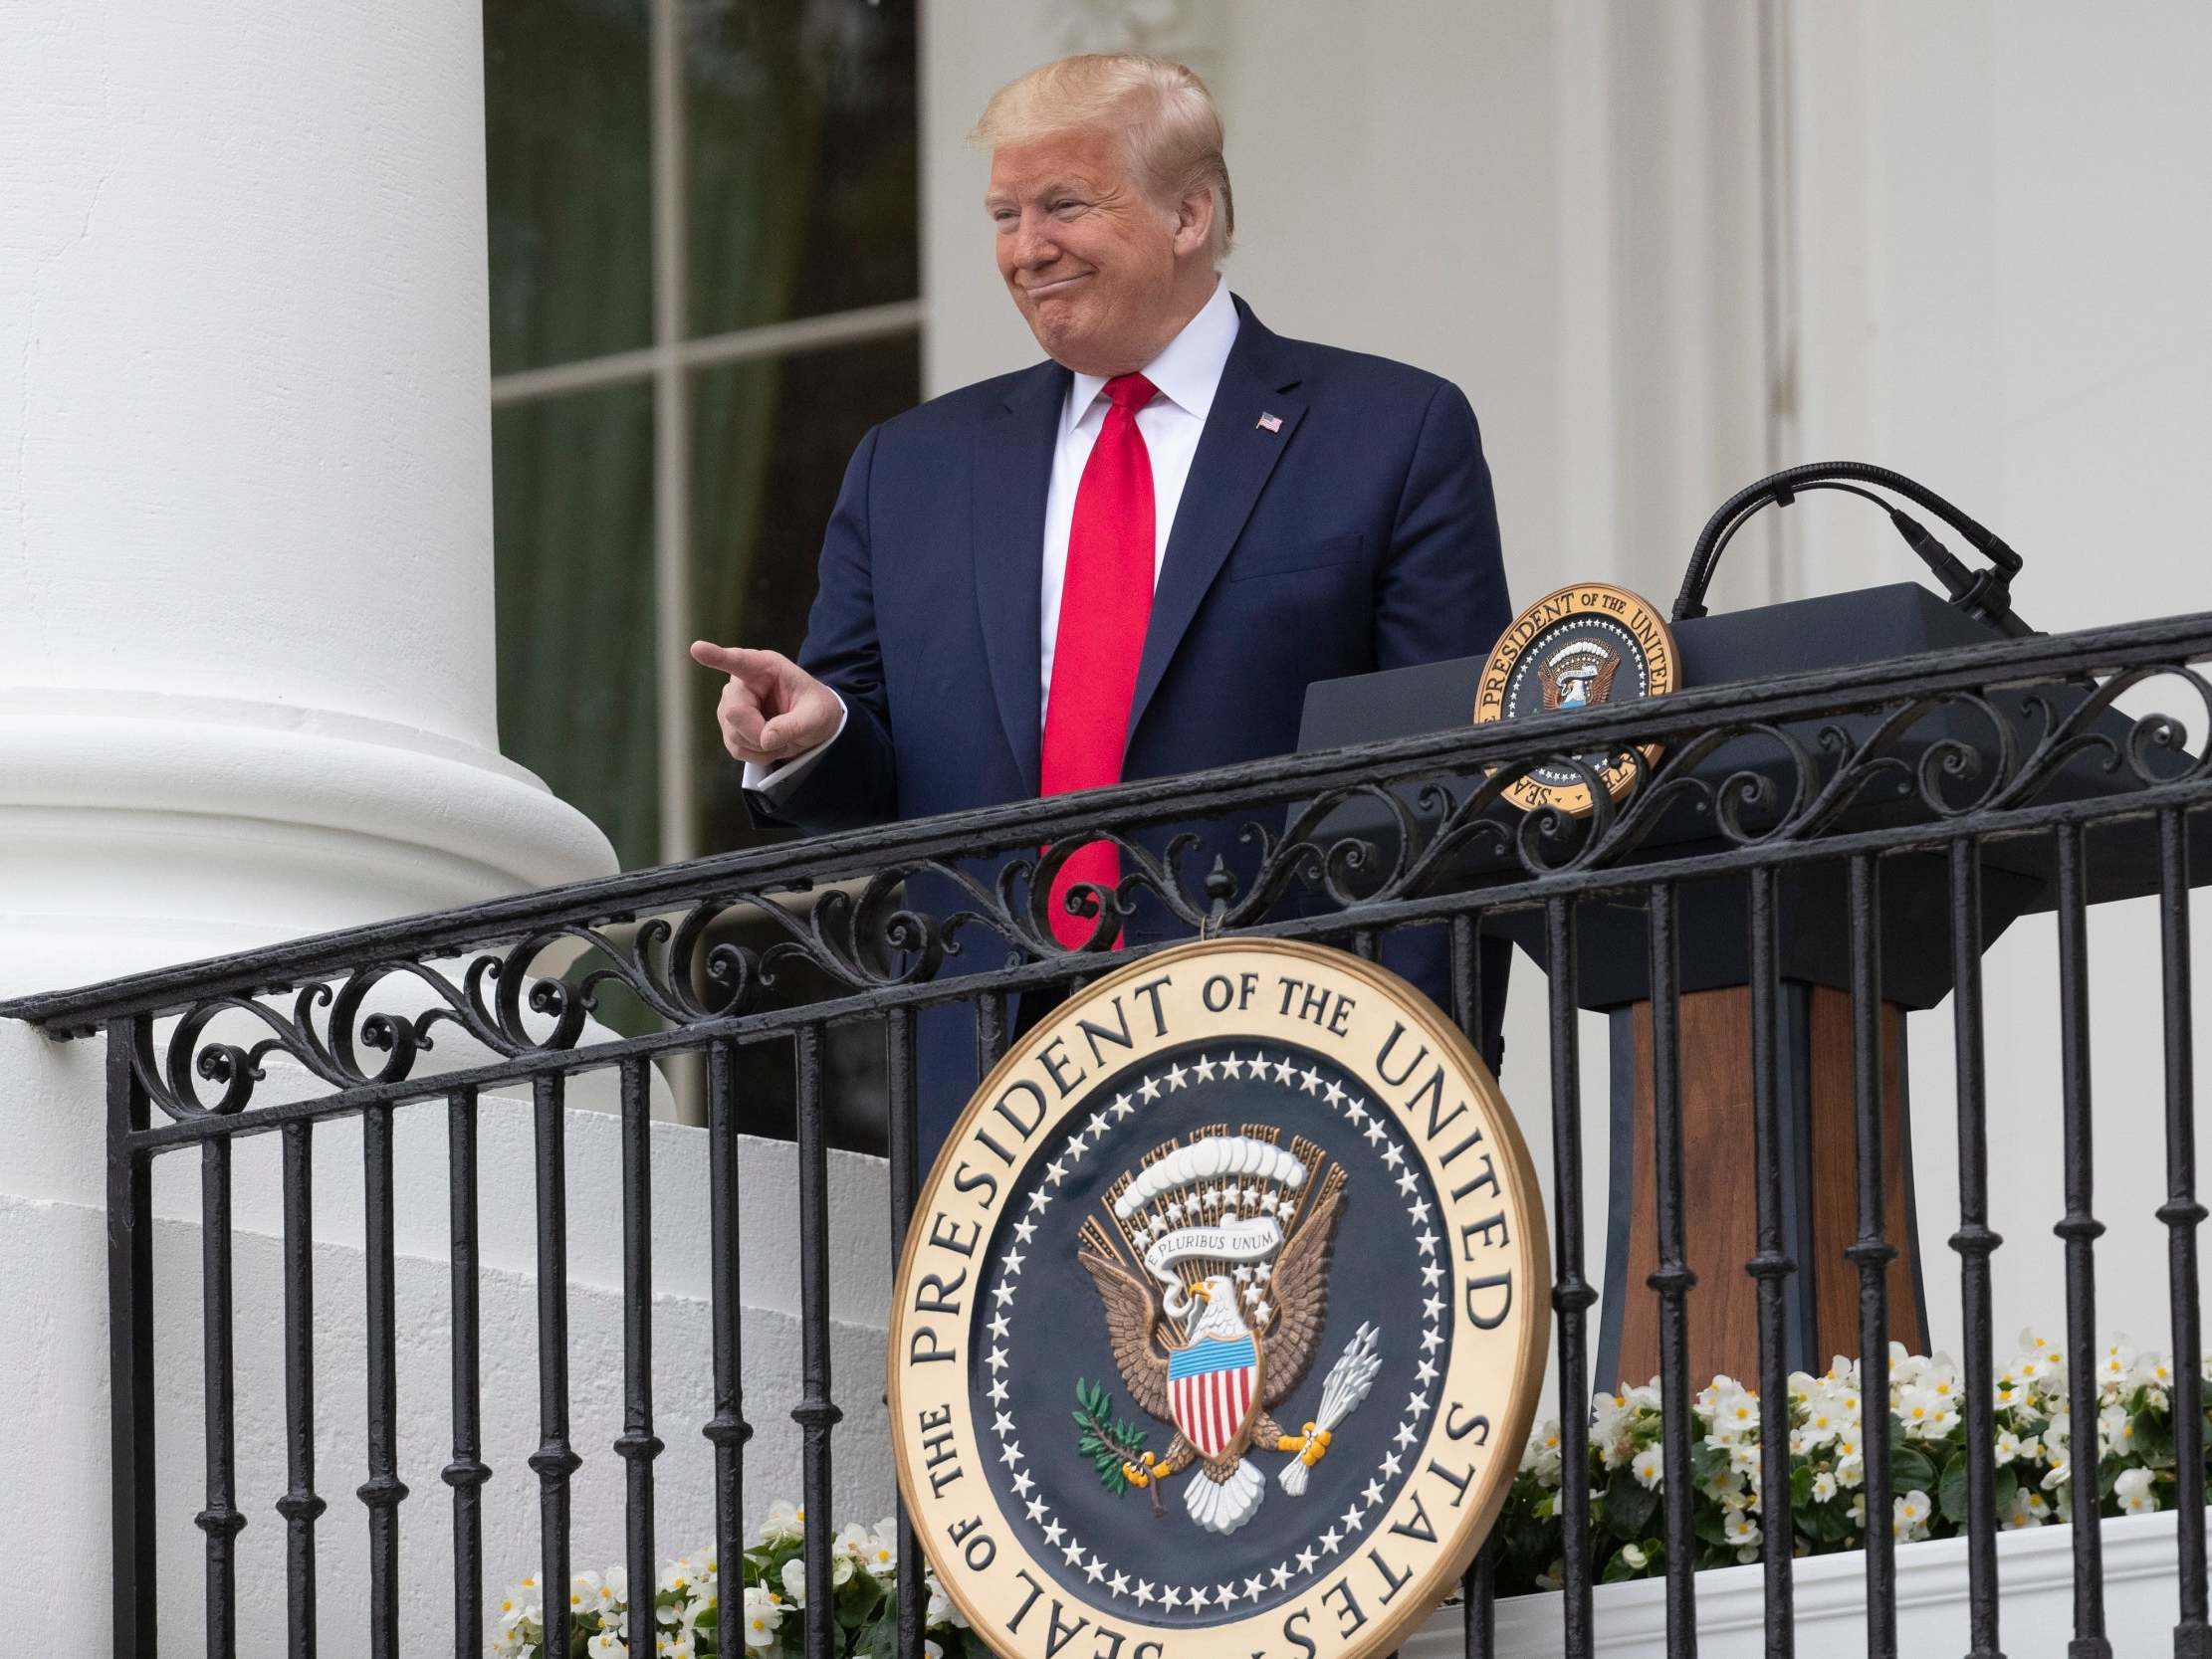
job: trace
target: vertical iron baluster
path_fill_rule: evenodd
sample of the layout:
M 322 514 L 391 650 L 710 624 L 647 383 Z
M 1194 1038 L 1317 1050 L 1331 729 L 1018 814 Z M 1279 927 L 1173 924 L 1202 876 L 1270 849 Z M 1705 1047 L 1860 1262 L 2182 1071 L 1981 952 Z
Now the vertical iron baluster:
M 1462 1577 L 1462 1645 L 1466 1659 L 1493 1659 L 1495 1652 L 1495 1537 L 1485 1542 Z
M 1765 1604 L 1765 1649 L 1768 1659 L 1787 1659 L 1794 1654 L 1793 1577 L 1794 1520 L 1790 1479 L 1786 1283 L 1797 1267 L 1785 1248 L 1784 1192 L 1778 1016 L 1779 988 L 1776 950 L 1775 876 L 1771 868 L 1757 867 L 1748 872 L 1749 950 L 1753 1109 L 1756 1174 L 1757 1250 L 1746 1269 L 1757 1280 L 1760 1412 L 1761 1503 Z
M 820 1027 L 801 1026 L 794 1040 L 797 1108 L 802 1398 L 791 1414 L 801 1428 L 801 1484 L 808 1517 L 804 1546 L 807 1606 L 826 1609 L 831 1603 L 830 1431 L 843 1414 L 831 1399 L 826 1171 L 826 1133 L 822 1084 Z M 834 1619 L 818 1618 L 809 1620 L 805 1646 L 808 1659 L 833 1659 Z
M 570 1478 L 582 1461 L 568 1440 L 568 1315 L 566 1290 L 564 1075 L 548 1073 L 534 1082 L 541 1444 L 527 1463 L 541 1478 L 542 1588 L 547 1654 L 560 1655 L 568 1652 L 572 1632 L 570 1547 Z
M 975 999 L 977 1066 L 979 1082 L 986 1077 L 1004 1055 L 1008 1040 L 1005 997 L 998 993 L 985 993 Z
M 194 1519 L 206 1536 L 205 1592 L 206 1649 L 211 1659 L 229 1659 L 236 1647 L 236 1537 L 247 1521 L 235 1504 L 231 1211 L 231 1146 L 227 1138 L 213 1137 L 202 1142 L 202 1216 L 201 1220 L 206 1506 Z
M 620 1090 L 624 1259 L 624 1425 L 612 1447 L 626 1464 L 627 1576 L 631 1597 L 649 1596 L 656 1577 L 654 1495 L 654 1461 L 665 1447 L 654 1431 L 652 1400 L 652 1238 L 649 1072 L 645 1060 L 634 1057 L 620 1063 Z
M 2069 824 L 2056 829 L 2061 1026 L 2061 1067 L 2066 1214 L 2053 1230 L 2064 1241 L 2071 1428 L 2068 1462 L 2075 1500 L 2072 1506 L 2075 1632 L 2069 1659 L 2110 1659 L 2104 1628 L 2099 1488 L 2099 1380 L 2095 1366 L 2096 1314 L 2094 1242 L 2105 1229 L 2092 1214 L 2094 1180 L 2085 873 L 2081 827 Z M 2080 1463 L 2085 1455 L 2090 1465 L 2085 1486 Z
M 1590 1396 L 1587 1315 L 1599 1296 L 1585 1276 L 1582 1138 L 1577 991 L 1578 964 L 1574 901 L 1556 897 L 1546 902 L 1550 1055 L 1554 1176 L 1554 1253 L 1557 1268 L 1552 1303 L 1559 1317 L 1557 1337 L 1562 1468 L 1575 1477 L 1586 1477 L 1589 1465 Z M 1588 1659 L 1592 1651 L 1592 1566 L 1588 1479 L 1563 1477 L 1560 1497 L 1563 1532 L 1562 1587 L 1565 1659 Z
M 914 1065 L 916 1017 L 911 1008 L 891 1010 L 885 1017 L 889 1216 L 892 1260 L 900 1263 L 917 1197 L 920 1174 L 917 1092 Z M 922 1659 L 926 1608 L 923 1558 L 901 1498 L 897 1506 L 897 1614 L 896 1659 Z
M 483 1612 L 482 1486 L 492 1474 L 482 1459 L 478 1259 L 477 1088 L 470 1084 L 454 1091 L 448 1098 L 450 1279 L 453 1331 L 451 1365 L 452 1457 L 440 1476 L 453 1491 L 455 1659 L 476 1659 L 484 1647 Z
M 397 1474 L 397 1414 L 394 1202 L 392 1129 L 393 1108 L 388 1104 L 368 1108 L 363 1114 L 363 1166 L 365 1223 L 367 1479 L 355 1492 L 368 1511 L 370 1554 L 370 1652 L 377 1659 L 395 1659 L 398 1652 L 398 1507 L 409 1491 Z
M 1960 1226 L 1948 1242 L 1961 1258 L 1967 1481 L 1970 1659 L 2001 1659 L 1996 1540 L 1993 1325 L 1990 1256 L 2003 1240 L 1988 1225 L 1988 1161 L 1981 967 L 1980 854 L 1974 841 L 1961 838 L 1948 851 L 1960 1210 Z
M 1694 1659 L 1696 1648 L 1693 1575 L 1695 1564 L 1691 1480 L 1691 1394 L 1688 1369 L 1686 1298 L 1697 1277 L 1686 1264 L 1678 1024 L 1676 897 L 1671 884 L 1656 884 L 1649 893 L 1649 933 L 1658 1266 L 1646 1282 L 1659 1295 L 1667 1633 L 1669 1659 Z
M 312 1196 L 312 1123 L 288 1124 L 283 1132 L 283 1240 L 285 1367 L 288 1488 L 274 1505 L 287 1524 L 288 1597 L 288 1653 L 291 1659 L 313 1659 L 317 1646 L 317 1562 L 314 1525 L 328 1506 L 315 1490 L 314 1332 Z
M 1883 1093 L 1879 964 L 1879 874 L 1871 857 L 1857 854 L 1849 862 L 1848 902 L 1856 1140 L 1857 1237 L 1846 1253 L 1860 1274 L 1862 1438 L 1865 1466 L 1868 1649 L 1871 1659 L 1895 1659 L 1894 1547 L 1890 1436 L 1887 1271 L 1898 1250 L 1884 1238 Z
M 2174 1375 L 2170 1420 L 2174 1429 L 2180 1616 L 2175 1631 L 2175 1659 L 2205 1659 L 2212 1654 L 2212 1626 L 2208 1626 L 2203 1458 L 2203 1395 L 2197 1230 L 2208 1213 L 2196 1194 L 2193 1113 L 2193 1051 L 2186 810 L 2174 807 L 2159 814 L 2162 990 L 2168 1194 L 2156 1215 L 2169 1228 L 2169 1270 Z
M 714 1447 L 719 1605 L 738 1608 L 743 1600 L 743 1494 L 744 1448 L 754 1432 L 743 1411 L 739 1199 L 740 1181 L 735 1044 L 724 1041 L 709 1045 L 709 1140 L 712 1336 L 715 1414 L 702 1430 Z
M 130 1136 L 147 1128 L 149 1102 L 133 1068 L 133 1050 L 141 1035 L 151 1048 L 150 1015 L 111 1018 L 106 1028 L 108 1262 L 111 1356 L 111 1501 L 112 1648 L 118 1659 L 152 1659 L 157 1647 L 157 1610 L 154 1450 L 151 1170 L 149 1156 L 129 1146 Z
M 1450 990 L 1454 1018 L 1469 1042 L 1482 1051 L 1482 987 L 1479 959 L 1479 918 L 1457 914 L 1450 919 L 1448 932 Z M 1466 1652 L 1470 1659 L 1492 1652 L 1495 1585 L 1494 1557 L 1486 1547 L 1462 1576 Z M 1484 1053 L 1484 1064 L 1492 1064 L 1494 1057 Z

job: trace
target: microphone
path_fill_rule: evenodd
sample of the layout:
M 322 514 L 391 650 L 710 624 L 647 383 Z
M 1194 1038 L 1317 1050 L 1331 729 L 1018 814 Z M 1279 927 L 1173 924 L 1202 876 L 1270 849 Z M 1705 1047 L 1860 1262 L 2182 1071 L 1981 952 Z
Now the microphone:
M 1901 474 L 1866 463 L 1830 461 L 1785 469 L 1736 493 L 1708 519 L 1696 542 L 1671 617 L 1676 621 L 1707 615 L 1703 599 L 1722 550 L 1745 521 L 1766 506 L 1788 507 L 1804 490 L 1832 490 L 1864 499 L 1884 512 L 1899 534 L 1943 586 L 1953 606 L 2008 637 L 2027 637 L 2037 632 L 2011 609 L 2010 580 L 2023 567 L 2020 555 L 1994 533 L 1930 490 Z M 1863 485 L 1872 485 L 1908 499 L 1951 526 L 1990 562 L 1981 570 L 1970 569 L 1920 521 Z

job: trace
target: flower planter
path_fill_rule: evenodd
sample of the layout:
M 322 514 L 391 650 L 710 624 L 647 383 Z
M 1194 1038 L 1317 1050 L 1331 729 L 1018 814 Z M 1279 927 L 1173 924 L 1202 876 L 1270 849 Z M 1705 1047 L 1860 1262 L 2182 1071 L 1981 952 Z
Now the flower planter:
M 2172 1628 L 2178 1616 L 2176 1513 L 2167 1512 L 2102 1521 L 2105 1623 L 2115 1655 L 2148 1655 L 2172 1651 Z M 2052 1526 L 1999 1534 L 2000 1648 L 2011 1659 L 2065 1659 L 2073 1628 L 2072 1529 Z M 1897 1650 L 1910 1655 L 1961 1653 L 1969 1649 L 1966 1539 L 1946 1539 L 1899 1546 L 1896 1551 Z M 1862 1553 L 1805 1557 L 1795 1563 L 1796 1650 L 1807 1655 L 1865 1652 L 1866 1592 Z M 1702 1571 L 1694 1576 L 1699 1659 L 1761 1659 L 1764 1653 L 1764 1566 L 1755 1564 Z M 1664 1581 L 1642 1580 L 1601 1586 L 1596 1590 L 1593 1653 L 1600 1659 L 1665 1659 Z M 1561 1597 L 1548 1593 L 1511 1598 L 1497 1604 L 1495 1653 L 1502 1659 L 1556 1659 L 1562 1644 Z M 1402 1650 L 1407 1659 L 1457 1659 L 1462 1654 L 1460 1609 L 1442 1608 Z

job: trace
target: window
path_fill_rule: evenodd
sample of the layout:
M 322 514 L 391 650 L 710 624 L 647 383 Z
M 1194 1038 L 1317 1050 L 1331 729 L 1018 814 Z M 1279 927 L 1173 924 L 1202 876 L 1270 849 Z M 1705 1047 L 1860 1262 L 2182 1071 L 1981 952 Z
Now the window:
M 909 0 L 485 0 L 499 716 L 504 750 L 601 825 L 626 869 L 678 860 L 754 842 L 712 716 L 722 682 L 690 663 L 684 649 L 697 636 L 795 651 L 811 596 L 820 537 L 849 454 L 869 427 L 919 400 L 917 23 Z

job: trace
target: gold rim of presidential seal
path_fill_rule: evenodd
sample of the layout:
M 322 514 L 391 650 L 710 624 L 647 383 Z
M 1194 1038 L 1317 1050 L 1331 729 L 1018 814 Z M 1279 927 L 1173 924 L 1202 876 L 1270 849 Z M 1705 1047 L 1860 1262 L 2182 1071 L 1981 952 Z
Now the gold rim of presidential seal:
M 1139 957 L 1054 1009 L 1008 1051 L 967 1106 L 921 1190 L 901 1254 L 888 1333 L 888 1405 L 901 1501 L 946 1593 L 993 1652 L 1041 1655 L 1081 1615 L 1126 1659 L 1188 1659 L 1321 1641 L 1344 1659 L 1391 1651 L 1455 1588 L 1506 1500 L 1537 1407 L 1549 1336 L 1550 1258 L 1542 1192 L 1507 1101 L 1463 1034 L 1413 986 L 1373 962 L 1324 946 L 1269 939 L 1211 939 Z M 1272 1574 L 1237 1555 L 1235 1528 L 1209 1534 L 1197 1498 L 1173 1505 L 1174 1532 L 1142 1531 L 1163 1524 L 1158 1487 L 1099 1498 L 1070 1453 L 1051 1463 L 1069 1413 L 1042 1409 L 1017 1424 L 994 1404 L 1022 1305 L 1003 1263 L 1022 1249 L 1046 1299 L 1040 1379 L 1080 1320 L 1105 1321 L 1119 1364 L 1130 1348 L 1101 1260 L 1125 1237 L 1150 1246 L 1125 1277 L 1174 1261 L 1173 1238 L 1144 1231 L 1142 1210 L 1204 1144 L 1205 1156 L 1298 1177 L 1365 1145 L 1398 1172 L 1399 1186 L 1335 1165 L 1314 1179 L 1287 1243 L 1268 1216 L 1209 1218 L 1209 1251 L 1234 1252 L 1237 1227 L 1278 1249 L 1276 1285 L 1287 1302 L 1302 1229 L 1321 1225 L 1325 1202 L 1367 1204 L 1366 1226 L 1422 1231 L 1423 1283 L 1440 1248 L 1444 1295 L 1356 1301 L 1363 1275 L 1346 1269 L 1353 1309 L 1303 1319 L 1316 1378 L 1354 1318 L 1365 1317 L 1318 1391 L 1325 1422 L 1345 1363 L 1382 1347 L 1401 1377 L 1429 1372 L 1430 1401 L 1379 1402 L 1333 1462 L 1320 1424 L 1282 1421 L 1283 1440 L 1205 1447 L 1217 1458 L 1268 1462 L 1259 1507 L 1277 1506 L 1266 1537 L 1328 1529 L 1328 1558 L 1292 1575 L 1287 1555 Z M 1110 1548 L 1126 1503 L 1151 1559 L 1209 1563 L 1198 1577 L 1244 1575 L 1252 1612 L 1184 1618 L 1111 1593 L 1100 1551 L 1074 1572 L 1045 1564 L 1035 1505 L 1058 1495 L 1087 1508 Z M 1147 1084 L 1222 1054 L 1272 1049 L 1295 1110 L 1241 1092 L 1220 1110 L 1272 1119 L 1272 1125 L 1185 1127 L 1188 1143 L 1145 1147 L 1170 1126 L 1217 1110 L 1194 1090 L 1181 1112 L 1122 1109 Z M 1046 1281 L 1015 1206 L 1046 1191 L 1046 1175 L 1079 1144 L 1090 1149 L 1090 1187 L 1067 1186 L 1084 1272 L 1063 1270 L 1064 1296 Z M 1327 1129 L 1333 1155 L 1303 1137 L 1325 1110 L 1315 1085 L 1323 1069 L 1348 1082 L 1346 1114 L 1371 1104 L 1363 1134 Z M 1339 1537 L 1335 1515 L 1305 1514 L 1305 1474 L 1313 1470 L 1313 1499 L 1376 1512 Z M 1214 1478 L 1179 1433 L 1154 1471 L 1185 1453 L 1188 1482 Z M 1051 1473 L 1046 1485 L 1008 1487 L 992 1452 L 1013 1448 L 1012 1474 Z M 1399 1224 L 1395 1207 L 1410 1189 L 1437 1219 Z M 1414 1342 L 1415 1307 L 1450 1310 L 1424 1315 L 1448 1343 Z M 1192 1306 L 1202 1324 L 1229 1285 L 1217 1276 L 1217 1293 Z M 1250 1594 L 1263 1575 L 1280 1591 Z M 1390 1448 L 1365 1462 L 1361 1444 Z M 1280 1057 L 1304 1054 L 1304 1074 Z
M 1596 706 L 1663 695 L 1678 687 L 1679 652 L 1661 609 L 1634 591 L 1608 583 L 1586 582 L 1560 587 L 1521 611 L 1500 636 L 1484 664 L 1472 717 L 1474 725 L 1504 720 L 1519 714 Z M 1577 768 L 1546 760 L 1532 765 L 1502 788 L 1503 797 L 1526 812 L 1546 807 L 1579 817 L 1591 812 L 1595 799 L 1586 773 L 1596 773 L 1615 803 L 1633 791 L 1641 771 L 1657 764 L 1664 747 L 1657 742 L 1638 745 L 1642 768 L 1627 750 L 1607 756 L 1583 756 Z M 1553 648 L 1550 643 L 1571 629 L 1579 636 Z M 1526 707 L 1526 692 L 1536 692 L 1536 707 Z

